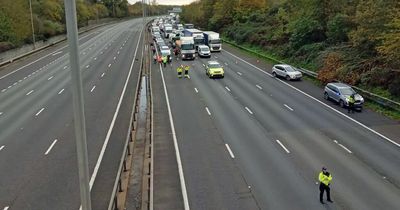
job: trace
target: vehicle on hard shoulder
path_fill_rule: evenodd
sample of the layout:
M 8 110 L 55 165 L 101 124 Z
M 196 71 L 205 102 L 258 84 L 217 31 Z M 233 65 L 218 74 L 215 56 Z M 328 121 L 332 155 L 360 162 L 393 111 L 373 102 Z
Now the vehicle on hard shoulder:
M 218 77 L 224 78 L 224 71 L 223 67 L 219 62 L 215 61 L 208 61 L 206 65 L 205 64 L 206 74 L 209 78 L 213 78 Z
M 293 67 L 289 65 L 285 64 L 276 64 L 278 65 L 274 65 L 272 69 L 272 75 L 275 77 L 281 77 L 286 79 L 287 80 L 301 80 L 302 76 L 302 73 Z
M 199 57 L 211 57 L 211 55 L 210 48 L 208 46 L 204 45 L 199 45 L 198 48 L 198 53 Z
M 220 52 L 222 49 L 222 45 L 219 33 L 218 33 L 211 31 L 205 31 L 204 33 L 203 31 L 204 39 L 204 43 L 209 47 L 211 52 Z
M 181 58 L 184 59 L 195 59 L 195 48 L 194 41 L 193 37 L 180 37 L 180 39 L 178 40 L 176 40 L 176 46 L 178 49 L 181 55 Z
M 359 110 L 362 111 L 363 106 L 364 102 L 364 98 L 359 94 L 350 86 L 346 84 L 342 83 L 329 83 L 325 86 L 324 91 L 324 98 L 327 100 L 332 100 L 336 102 L 342 107 L 344 108 L 349 106 L 349 102 L 351 94 L 352 95 L 354 95 L 355 102 L 354 104 L 354 108 Z

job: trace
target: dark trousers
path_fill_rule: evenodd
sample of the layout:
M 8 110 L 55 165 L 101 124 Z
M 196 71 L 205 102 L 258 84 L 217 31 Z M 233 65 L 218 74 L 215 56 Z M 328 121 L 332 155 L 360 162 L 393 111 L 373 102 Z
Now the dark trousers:
M 330 194 L 330 187 L 322 183 L 321 182 L 319 187 L 320 193 L 320 201 L 323 202 L 323 196 L 325 190 L 327 195 L 327 200 L 330 201 L 331 201 Z
M 348 113 L 353 112 L 354 112 L 354 103 L 349 103 L 348 106 Z

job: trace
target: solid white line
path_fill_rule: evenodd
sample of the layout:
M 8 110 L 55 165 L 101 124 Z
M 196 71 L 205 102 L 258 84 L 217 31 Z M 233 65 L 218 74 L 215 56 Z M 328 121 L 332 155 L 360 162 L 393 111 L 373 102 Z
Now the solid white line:
M 102 73 L 101 77 L 104 77 L 105 73 Z
M 180 155 L 179 146 L 177 142 L 177 139 L 174 124 L 173 118 L 170 106 L 167 88 L 164 77 L 164 74 L 162 70 L 161 64 L 159 64 L 159 67 L 162 80 L 164 89 L 165 96 L 167 104 L 167 106 L 170 122 L 172 135 L 174 143 L 175 153 L 176 151 L 176 157 L 180 181 L 182 194 L 183 199 L 184 207 L 185 210 L 190 210 L 187 192 L 184 175 L 182 163 Z
M 67 69 L 68 66 L 64 66 L 63 70 L 64 68 L 64 70 Z
M 232 91 L 226 86 L 225 89 L 230 92 Z
M 57 143 L 57 139 L 56 138 L 50 146 L 45 153 L 45 155 L 48 155 L 51 150 L 56 143 Z
M 0 151 L 6 146 L 4 145 L 3 144 L 0 148 Z
M 97 86 L 93 86 L 90 92 L 93 92 L 96 87 Z
M 343 145 L 341 144 L 337 144 L 349 153 L 351 154 L 353 152 L 351 151 Z
M 394 141 L 389 138 L 378 132 L 358 121 L 342 113 L 329 105 L 326 104 L 318 99 L 291 85 L 281 80 L 277 80 L 297 91 L 310 98 L 324 106 L 330 109 L 340 115 L 355 123 L 373 133 L 387 141 L 397 146 L 398 147 L 400 147 L 400 144 Z M 254 68 L 267 75 L 272 76 L 272 75 L 265 71 L 250 63 L 231 53 L 227 51 L 225 51 L 225 52 L 238 59 L 241 60 Z
M 199 92 L 197 88 L 194 88 L 195 92 L 198 93 Z
M 249 113 L 253 115 L 253 112 L 247 107 L 244 108 L 249 112 Z
M 116 119 L 121 106 L 128 83 L 130 78 L 137 53 L 137 51 L 140 41 L 138 41 L 132 61 L 128 75 L 126 79 L 125 84 L 123 89 L 113 117 L 109 128 L 104 142 L 98 158 L 91 177 L 89 184 L 91 190 L 95 180 L 101 163 L 107 146 L 113 129 L 115 124 Z M 142 34 L 143 29 L 141 32 L 138 40 L 139 40 L 142 35 Z
M 242 75 L 242 73 L 241 72 L 237 72 L 238 75 Z
M 34 90 L 29 91 L 26 95 L 27 95 L 27 96 L 34 92 Z
M 232 159 L 236 158 L 235 157 L 228 144 L 225 144 L 226 147 Z
M 261 86 L 257 85 L 256 86 L 257 88 L 261 90 L 263 89 Z
M 285 104 L 284 105 L 285 107 L 291 111 L 294 111 L 292 108 Z
M 63 89 L 59 91 L 58 94 L 59 95 L 65 90 Z
M 278 140 L 275 141 L 287 152 L 285 153 L 290 153 L 290 151 Z
M 45 109 L 43 108 L 41 109 L 37 112 L 35 116 L 37 116 Z
M 205 107 L 206 110 L 209 116 L 210 115 L 211 117 L 211 113 L 208 108 L 209 107 Z
M 47 79 L 48 80 L 50 80 L 54 77 L 52 76 Z
M 109 64 L 108 67 L 111 67 L 111 64 Z
M 62 53 L 62 51 L 58 51 L 60 52 L 56 52 L 51 55 L 54 56 Z

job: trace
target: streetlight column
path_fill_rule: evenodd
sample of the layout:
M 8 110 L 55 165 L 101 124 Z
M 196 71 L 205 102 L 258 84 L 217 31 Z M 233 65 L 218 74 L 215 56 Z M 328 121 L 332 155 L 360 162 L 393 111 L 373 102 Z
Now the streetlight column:
M 32 0 L 29 0 L 30 11 L 31 19 L 32 34 L 33 42 L 33 48 L 36 49 L 35 37 L 34 28 L 33 17 L 32 4 Z

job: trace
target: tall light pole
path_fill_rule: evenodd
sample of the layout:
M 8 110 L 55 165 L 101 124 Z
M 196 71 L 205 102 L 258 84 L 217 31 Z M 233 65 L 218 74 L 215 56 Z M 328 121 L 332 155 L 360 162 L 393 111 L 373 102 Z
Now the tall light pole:
M 90 188 L 89 183 L 89 176 L 88 159 L 86 137 L 85 117 L 84 110 L 84 101 L 83 97 L 81 71 L 80 72 L 78 45 L 78 36 L 77 21 L 75 0 L 64 0 L 66 20 L 69 55 L 71 74 L 71 86 L 73 98 L 74 122 L 76 144 L 77 152 L 78 168 L 80 192 L 82 210 L 91 210 Z
M 31 19 L 32 34 L 33 42 L 33 46 L 34 50 L 36 48 L 35 39 L 34 27 L 33 18 L 32 3 L 31 1 L 33 0 L 29 0 L 30 11 Z

